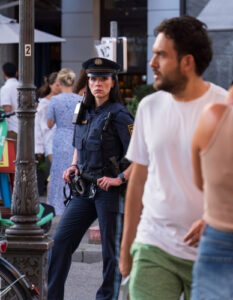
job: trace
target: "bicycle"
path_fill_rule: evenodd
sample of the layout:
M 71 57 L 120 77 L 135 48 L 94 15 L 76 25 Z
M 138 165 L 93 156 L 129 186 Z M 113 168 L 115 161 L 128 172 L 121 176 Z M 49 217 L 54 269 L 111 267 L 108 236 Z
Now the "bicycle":
M 40 294 L 38 290 L 34 284 L 30 284 L 25 275 L 21 274 L 14 266 L 1 256 L 0 257 L 0 300 L 35 300 L 39 299 Z M 0 243 L 0 252 L 5 254 L 7 247 L 7 241 L 3 240 Z

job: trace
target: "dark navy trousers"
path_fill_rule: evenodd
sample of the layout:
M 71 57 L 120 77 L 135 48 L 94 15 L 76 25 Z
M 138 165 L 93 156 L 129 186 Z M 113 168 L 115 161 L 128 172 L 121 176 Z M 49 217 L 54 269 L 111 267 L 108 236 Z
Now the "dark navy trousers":
M 72 255 L 79 245 L 82 238 L 86 231 L 96 218 L 98 218 L 100 227 L 102 247 L 103 267 L 103 281 L 96 295 L 96 299 L 101 300 L 112 300 L 118 298 L 121 277 L 118 266 L 121 237 L 122 235 L 123 216 L 122 211 L 123 199 L 117 190 L 107 192 L 98 188 L 95 197 L 91 199 L 86 196 L 78 196 L 73 198 L 68 205 L 57 227 L 54 237 L 54 245 L 49 254 L 48 289 L 48 300 L 62 300 L 64 296 L 64 286 L 70 267 L 72 259 Z

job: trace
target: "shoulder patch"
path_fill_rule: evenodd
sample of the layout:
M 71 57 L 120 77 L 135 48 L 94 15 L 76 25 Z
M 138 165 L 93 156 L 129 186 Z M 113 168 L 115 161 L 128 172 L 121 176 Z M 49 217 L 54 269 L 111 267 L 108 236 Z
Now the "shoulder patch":
M 133 132 L 133 128 L 134 124 L 130 124 L 129 123 L 128 128 L 130 134 L 131 136 Z

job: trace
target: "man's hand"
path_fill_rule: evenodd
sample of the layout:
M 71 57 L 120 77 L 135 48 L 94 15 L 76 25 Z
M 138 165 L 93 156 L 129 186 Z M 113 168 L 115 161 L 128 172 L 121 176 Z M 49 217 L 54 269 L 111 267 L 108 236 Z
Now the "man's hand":
M 106 191 L 108 191 L 108 189 L 112 186 L 120 186 L 122 184 L 122 180 L 118 177 L 114 178 L 105 176 L 100 178 L 97 181 L 97 185 L 102 189 Z
M 203 231 L 204 229 L 205 223 L 206 222 L 202 219 L 195 221 L 192 225 L 188 232 L 184 238 L 184 242 L 189 246 L 197 247 Z
M 77 166 L 73 165 L 71 166 L 67 169 L 64 171 L 63 176 L 64 181 L 68 182 L 69 184 L 70 182 L 70 174 L 75 173 L 76 176 L 78 176 L 78 170 Z
M 119 268 L 121 273 L 123 277 L 127 277 L 130 273 L 132 265 L 132 259 L 130 255 L 129 251 L 121 249 L 120 255 Z

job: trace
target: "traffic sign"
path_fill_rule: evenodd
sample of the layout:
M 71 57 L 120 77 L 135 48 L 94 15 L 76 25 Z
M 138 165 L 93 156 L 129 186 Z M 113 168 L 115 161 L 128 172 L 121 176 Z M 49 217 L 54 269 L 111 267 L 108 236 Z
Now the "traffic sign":
M 125 37 L 117 37 L 119 38 L 111 37 L 103 37 L 100 44 L 95 46 L 97 51 L 98 56 L 104 58 L 112 60 L 120 64 L 121 66 L 121 72 L 126 72 L 127 70 L 127 38 Z

